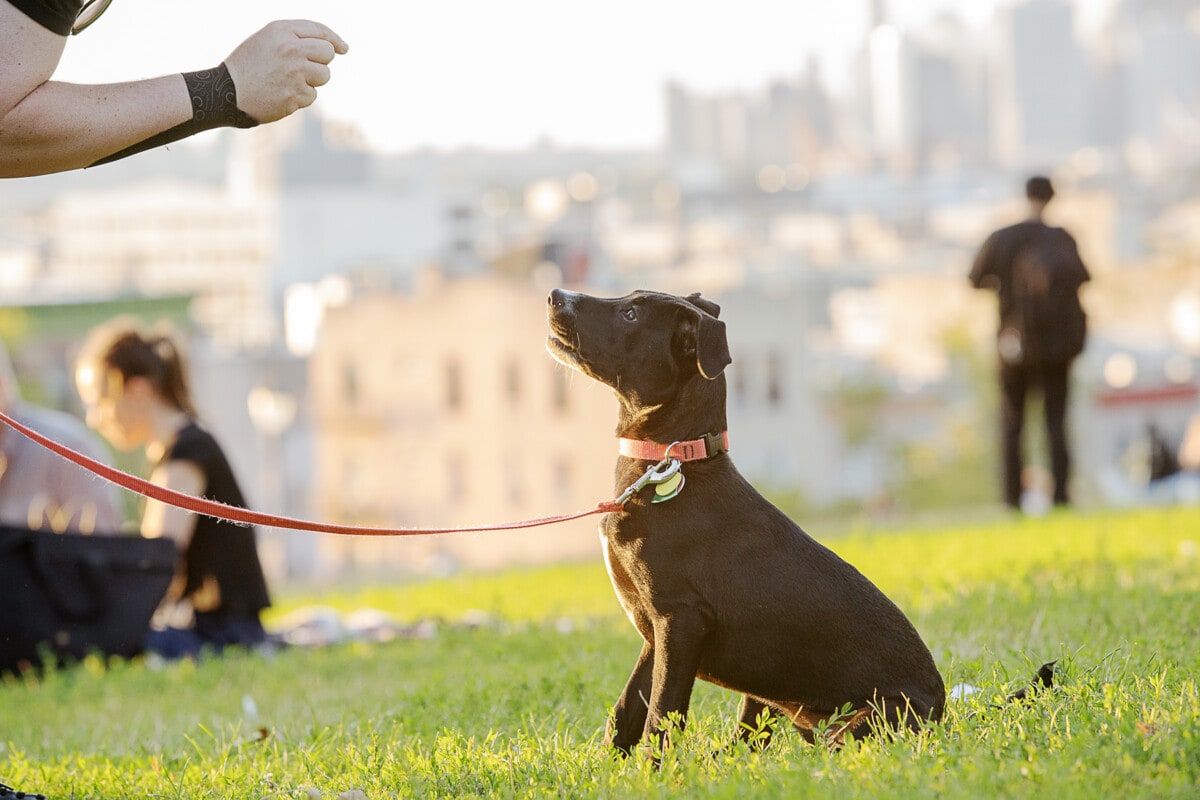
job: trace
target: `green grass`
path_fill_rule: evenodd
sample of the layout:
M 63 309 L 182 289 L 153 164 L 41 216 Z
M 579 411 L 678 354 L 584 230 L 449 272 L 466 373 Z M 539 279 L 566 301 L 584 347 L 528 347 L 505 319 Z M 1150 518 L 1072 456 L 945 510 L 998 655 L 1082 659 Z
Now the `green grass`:
M 153 669 L 141 661 L 106 664 L 96 658 L 70 669 L 0 685 L 0 781 L 56 798 L 334 798 L 357 788 L 366 798 L 421 797 L 917 797 L 994 798 L 1197 797 L 1200 793 L 1200 510 L 1164 510 L 1114 514 L 1060 514 L 1039 520 L 1014 519 L 942 529 L 853 534 L 826 542 L 875 581 L 908 612 L 934 653 L 948 685 L 967 681 L 981 690 L 967 700 L 951 703 L 944 724 L 918 735 L 852 743 L 838 752 L 811 745 L 789 731 L 759 755 L 726 744 L 733 738 L 736 696 L 698 683 L 688 728 L 654 771 L 646 759 L 614 760 L 602 748 L 603 722 L 631 667 L 640 643 L 617 607 L 600 562 L 401 586 L 354 589 L 324 596 L 283 597 L 274 619 L 303 603 L 319 602 L 347 610 L 372 605 L 411 620 L 435 617 L 448 623 L 480 610 L 495 622 L 472 630 L 446 623 L 432 639 L 282 652 L 271 658 L 244 654 Z M 1058 658 L 1058 688 L 1029 703 L 990 707 L 1007 692 L 1023 684 L 1042 661 Z

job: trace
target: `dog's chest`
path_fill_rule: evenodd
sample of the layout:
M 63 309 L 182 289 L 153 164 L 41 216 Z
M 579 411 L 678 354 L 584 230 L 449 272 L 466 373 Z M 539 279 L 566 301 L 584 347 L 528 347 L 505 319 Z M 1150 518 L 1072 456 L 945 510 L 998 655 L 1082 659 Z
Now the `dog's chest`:
M 634 626 L 647 639 L 652 638 L 652 627 L 643 606 L 638 588 L 626 564 L 627 554 L 620 553 L 615 543 L 610 540 L 603 523 L 599 527 L 599 535 L 606 569 L 618 600 L 624 612 Z

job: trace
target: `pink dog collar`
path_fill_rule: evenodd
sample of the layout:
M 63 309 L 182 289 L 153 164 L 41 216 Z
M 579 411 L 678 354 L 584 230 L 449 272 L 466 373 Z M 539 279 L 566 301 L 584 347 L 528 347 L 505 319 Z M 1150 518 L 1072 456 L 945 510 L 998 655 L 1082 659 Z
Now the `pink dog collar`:
M 619 454 L 630 458 L 651 461 L 663 461 L 666 457 L 669 448 L 671 457 L 683 461 L 701 460 L 729 451 L 728 431 L 717 434 L 709 434 L 697 439 L 667 444 L 619 437 Z

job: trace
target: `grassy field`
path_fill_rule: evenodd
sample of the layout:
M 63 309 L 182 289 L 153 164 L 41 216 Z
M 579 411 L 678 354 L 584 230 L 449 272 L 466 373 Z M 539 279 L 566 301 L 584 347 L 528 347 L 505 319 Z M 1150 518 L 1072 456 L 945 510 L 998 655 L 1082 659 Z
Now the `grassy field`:
M 789 731 L 762 754 L 731 746 L 736 696 L 699 683 L 689 725 L 654 771 L 646 759 L 614 760 L 601 747 L 604 720 L 631 668 L 640 643 L 613 598 L 601 562 L 395 587 L 361 588 L 336 594 L 283 598 L 275 618 L 304 603 L 387 609 L 405 620 L 440 619 L 437 635 L 382 644 L 355 644 L 160 666 L 90 660 L 74 668 L 0 685 L 0 781 L 58 798 L 730 797 L 945 798 L 1196 798 L 1200 787 L 1200 510 L 1166 510 L 997 521 L 984 525 L 852 535 L 826 541 L 896 599 L 929 643 L 948 684 L 973 683 L 980 691 L 950 705 L 945 723 L 919 735 L 852 743 L 839 751 L 811 745 Z M 1059 659 L 1058 687 L 1030 703 L 990 706 L 1050 659 Z M 488 622 L 472 627 L 454 623 L 480 613 Z

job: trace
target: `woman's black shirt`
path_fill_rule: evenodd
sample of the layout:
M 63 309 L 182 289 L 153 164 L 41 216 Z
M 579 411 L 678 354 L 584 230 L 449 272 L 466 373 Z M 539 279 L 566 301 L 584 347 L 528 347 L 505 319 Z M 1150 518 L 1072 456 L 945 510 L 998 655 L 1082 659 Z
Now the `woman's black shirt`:
M 265 580 L 256 548 L 254 529 L 198 513 L 193 535 L 183 555 L 179 578 L 184 586 L 177 596 L 190 599 L 196 612 L 255 618 L 270 602 Z M 245 501 L 224 453 L 211 435 L 194 423 L 189 423 L 179 433 L 173 445 L 167 451 L 159 465 L 172 461 L 186 461 L 195 464 L 202 472 L 205 480 L 204 497 L 233 506 L 245 507 Z

